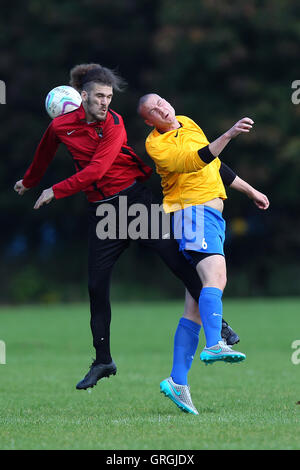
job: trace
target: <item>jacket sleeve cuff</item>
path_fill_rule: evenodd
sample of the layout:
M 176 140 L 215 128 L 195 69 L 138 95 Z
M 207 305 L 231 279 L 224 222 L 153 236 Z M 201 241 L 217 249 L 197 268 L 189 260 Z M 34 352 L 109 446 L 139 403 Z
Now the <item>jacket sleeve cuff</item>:
M 33 186 L 34 185 L 30 185 L 26 183 L 26 180 L 24 184 L 24 178 L 22 181 L 23 186 L 27 189 L 31 189 Z
M 54 195 L 55 199 L 59 199 L 63 197 L 65 197 L 59 193 L 61 193 L 61 192 L 57 186 L 58 185 L 53 185 L 52 188 Z

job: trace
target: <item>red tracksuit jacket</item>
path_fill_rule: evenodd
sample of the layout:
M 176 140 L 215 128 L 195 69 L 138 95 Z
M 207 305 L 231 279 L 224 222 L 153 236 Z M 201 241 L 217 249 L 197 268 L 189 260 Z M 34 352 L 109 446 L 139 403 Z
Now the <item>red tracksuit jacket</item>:
M 83 190 L 90 202 L 95 202 L 113 195 L 130 186 L 135 180 L 144 181 L 151 175 L 152 171 L 135 153 L 127 143 L 127 136 L 122 117 L 115 112 L 109 109 L 106 120 L 88 124 L 85 120 L 85 112 L 82 104 L 78 109 L 70 113 L 55 118 L 50 124 L 42 138 L 35 153 L 33 161 L 24 176 L 23 183 L 25 187 L 30 188 L 38 184 L 53 158 L 60 143 L 65 144 L 73 159 L 76 170 L 75 174 L 53 186 L 54 195 L 56 199 L 66 197 Z

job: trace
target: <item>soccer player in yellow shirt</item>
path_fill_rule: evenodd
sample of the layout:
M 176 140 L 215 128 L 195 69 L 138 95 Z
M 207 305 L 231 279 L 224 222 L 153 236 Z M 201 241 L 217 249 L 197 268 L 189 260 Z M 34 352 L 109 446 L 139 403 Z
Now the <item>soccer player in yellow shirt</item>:
M 155 127 L 146 139 L 146 150 L 155 163 L 157 172 L 160 176 L 164 198 L 163 203 L 165 213 L 172 213 L 174 235 L 179 244 L 179 249 L 196 269 L 203 287 L 199 299 L 199 310 L 206 339 L 206 345 L 199 358 L 206 363 L 212 363 L 216 361 L 239 362 L 246 358 L 245 354 L 235 351 L 221 339 L 222 312 L 222 297 L 226 282 L 226 265 L 223 246 L 225 237 L 225 223 L 222 214 L 226 192 L 220 174 L 221 161 L 218 157 L 230 140 L 242 133 L 249 133 L 254 123 L 250 118 L 243 118 L 230 129 L 210 144 L 201 128 L 192 120 L 185 116 L 177 116 L 171 104 L 157 94 L 149 94 L 142 97 L 139 102 L 138 111 L 147 125 Z M 189 320 L 183 317 L 184 324 L 185 332 L 175 336 L 172 376 L 160 383 L 161 391 L 185 411 L 193 412 L 185 403 L 189 403 L 196 413 L 191 401 L 186 375 L 180 373 L 183 366 L 178 366 L 176 358 L 177 350 L 181 348 L 179 355 L 186 354 L 188 350 L 189 336 L 188 330 L 196 332 L 195 325 Z M 236 189 L 245 192 L 259 208 L 266 209 L 269 205 L 268 198 L 237 177 Z

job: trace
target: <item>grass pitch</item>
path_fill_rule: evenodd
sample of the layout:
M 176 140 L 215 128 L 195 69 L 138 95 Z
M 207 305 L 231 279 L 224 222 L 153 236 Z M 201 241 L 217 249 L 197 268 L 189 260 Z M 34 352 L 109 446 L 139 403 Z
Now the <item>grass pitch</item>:
M 193 401 L 201 415 L 195 416 L 183 413 L 169 400 L 159 393 L 159 382 L 170 375 L 174 332 L 183 309 L 183 302 L 145 303 L 113 303 L 112 336 L 112 353 L 118 368 L 118 375 L 100 381 L 91 391 L 77 391 L 74 386 L 85 375 L 92 360 L 93 352 L 89 327 L 89 313 L 87 304 L 47 306 L 2 307 L 0 315 L 0 339 L 6 342 L 6 365 L 0 365 L 0 449 L 107 449 L 152 450 L 181 449 L 300 449 L 299 429 L 300 405 L 295 404 L 300 400 L 299 378 L 300 366 L 292 363 L 292 342 L 300 338 L 300 299 L 252 300 L 224 300 L 224 316 L 241 336 L 241 341 L 236 348 L 246 353 L 248 359 L 240 364 L 217 363 L 208 367 L 199 361 L 199 355 L 204 345 L 204 335 L 202 330 L 199 345 L 189 377 Z

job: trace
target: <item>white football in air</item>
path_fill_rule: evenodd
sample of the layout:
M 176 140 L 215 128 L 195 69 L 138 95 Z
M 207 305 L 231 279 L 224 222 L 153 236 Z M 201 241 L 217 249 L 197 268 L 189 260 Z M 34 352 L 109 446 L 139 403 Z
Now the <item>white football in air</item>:
M 52 119 L 59 116 L 70 112 L 75 110 L 80 106 L 82 101 L 79 92 L 71 86 L 63 85 L 53 88 L 47 95 L 45 101 L 45 107 L 48 114 Z

